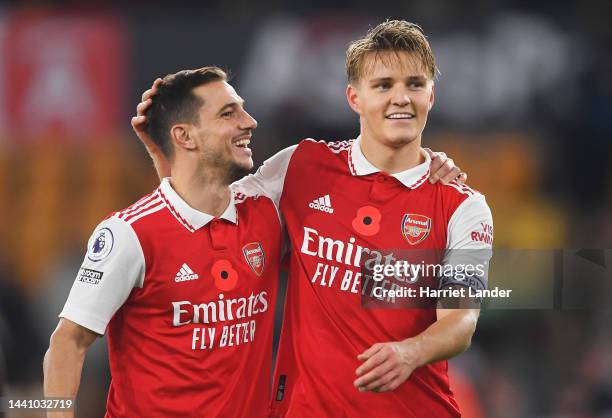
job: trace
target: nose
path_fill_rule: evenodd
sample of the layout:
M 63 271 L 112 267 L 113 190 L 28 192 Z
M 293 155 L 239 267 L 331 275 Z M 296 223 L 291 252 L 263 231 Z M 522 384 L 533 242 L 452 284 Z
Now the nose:
M 392 97 L 392 104 L 399 106 L 405 106 L 411 103 L 411 101 L 409 93 L 406 89 L 398 88 L 394 93 Z
M 258 124 L 257 122 L 248 112 L 244 111 L 243 117 L 241 123 L 241 128 L 245 130 L 253 130 L 257 128 Z

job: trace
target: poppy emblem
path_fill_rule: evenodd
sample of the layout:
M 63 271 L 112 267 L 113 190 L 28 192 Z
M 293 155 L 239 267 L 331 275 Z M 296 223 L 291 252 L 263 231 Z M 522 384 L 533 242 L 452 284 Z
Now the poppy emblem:
M 380 223 L 382 216 L 379 210 L 372 206 L 365 206 L 358 209 L 356 216 L 352 222 L 352 227 L 361 235 L 366 236 L 370 236 L 374 235 L 378 233 L 380 229 Z
M 221 259 L 216 261 L 211 268 L 211 272 L 214 279 L 215 286 L 221 291 L 228 291 L 233 289 L 237 285 L 238 279 L 238 274 L 229 261 L 225 259 Z
M 409 244 L 414 245 L 421 243 L 428 236 L 431 229 L 432 222 L 431 219 L 423 215 L 417 214 L 405 214 L 402 220 L 401 228 L 403 236 Z
M 242 250 L 245 258 L 251 269 L 257 276 L 261 276 L 264 270 L 265 264 L 265 256 L 262 245 L 258 242 L 252 242 L 244 246 Z

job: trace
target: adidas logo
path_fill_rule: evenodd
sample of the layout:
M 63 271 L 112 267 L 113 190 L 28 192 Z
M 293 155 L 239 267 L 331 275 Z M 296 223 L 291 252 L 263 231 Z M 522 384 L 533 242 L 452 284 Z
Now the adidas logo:
M 185 263 L 183 263 L 183 264 L 179 271 L 176 275 L 175 280 L 175 282 L 180 282 L 192 280 L 195 280 L 199 278 L 199 275 L 193 272 L 189 266 Z
M 329 194 L 314 200 L 310 202 L 308 206 L 313 209 L 319 210 L 330 214 L 334 212 L 334 210 L 332 207 L 330 198 Z

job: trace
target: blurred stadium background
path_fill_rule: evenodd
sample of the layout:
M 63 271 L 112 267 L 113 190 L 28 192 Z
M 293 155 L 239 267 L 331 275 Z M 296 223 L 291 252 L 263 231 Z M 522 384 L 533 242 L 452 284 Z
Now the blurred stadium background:
M 129 120 L 141 95 L 154 78 L 182 69 L 214 64 L 232 71 L 234 83 L 259 125 L 252 144 L 257 162 L 305 137 L 331 140 L 353 138 L 358 131 L 357 120 L 345 103 L 344 51 L 349 41 L 389 16 L 419 22 L 429 35 L 441 72 L 436 88 L 436 103 L 424 136 L 424 145 L 447 152 L 470 175 L 469 184 L 485 193 L 495 216 L 495 249 L 611 248 L 612 237 L 611 139 L 612 121 L 612 5 L 611 1 L 529 2 L 524 0 L 396 2 L 341 1 L 249 2 L 244 0 L 176 3 L 129 1 L 102 7 L 94 2 L 0 2 L 0 371 L 0 386 L 5 397 L 41 396 L 43 353 L 81 261 L 91 229 L 109 212 L 126 206 L 158 185 L 149 159 L 130 129 Z M 610 308 L 571 310 L 536 309 L 484 311 L 471 349 L 450 364 L 465 418 L 582 417 L 612 417 L 612 317 Z M 105 343 L 98 341 L 88 353 L 79 396 L 79 417 L 102 417 L 109 380 Z M 601 295 L 606 306 L 612 299 L 609 285 Z M 576 280 L 587 279 L 585 271 L 576 271 Z M 526 286 L 538 286 L 536 281 L 521 281 Z M 41 416 L 32 412 L 14 416 Z

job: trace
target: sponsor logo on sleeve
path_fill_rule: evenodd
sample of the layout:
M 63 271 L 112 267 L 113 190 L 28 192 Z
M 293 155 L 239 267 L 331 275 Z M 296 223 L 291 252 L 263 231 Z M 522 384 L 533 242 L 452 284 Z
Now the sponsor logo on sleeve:
M 432 220 L 424 215 L 416 214 L 404 214 L 401 225 L 401 230 L 404 237 L 409 244 L 414 245 L 418 244 L 427 238 L 431 230 Z
M 81 268 L 78 275 L 77 280 L 81 282 L 97 285 L 102 280 L 103 272 L 91 269 Z
M 480 231 L 476 230 L 471 232 L 471 240 L 477 242 L 482 242 L 488 244 L 492 244 L 493 240 L 493 226 L 481 221 L 480 225 L 482 229 Z
M 261 244 L 257 242 L 251 242 L 253 243 L 246 244 L 243 248 L 243 253 L 247 262 L 252 270 L 257 276 L 261 276 L 264 270 L 265 264 L 265 256 L 263 248 Z
M 90 239 L 88 243 L 88 248 L 87 255 L 90 260 L 95 261 L 99 261 L 107 257 L 110 253 L 113 247 L 114 241 L 112 231 L 108 228 L 102 228 L 94 233 Z

